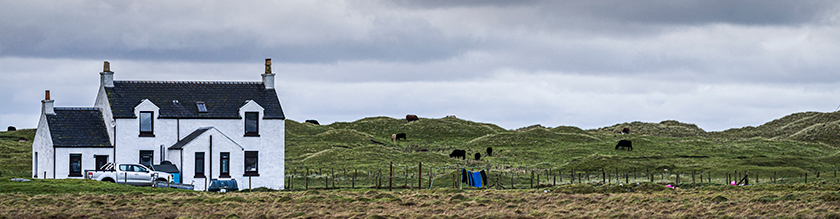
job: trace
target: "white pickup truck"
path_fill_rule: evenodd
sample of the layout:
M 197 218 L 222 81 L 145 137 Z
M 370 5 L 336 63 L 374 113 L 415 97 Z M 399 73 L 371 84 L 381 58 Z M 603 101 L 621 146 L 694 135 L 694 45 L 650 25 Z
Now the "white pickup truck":
M 121 164 L 107 163 L 99 170 L 85 170 L 85 175 L 87 179 L 91 179 L 99 181 L 114 182 L 116 183 L 140 186 L 154 186 L 156 181 L 168 182 L 168 179 L 172 179 L 171 174 L 163 172 L 157 172 L 141 164 Z

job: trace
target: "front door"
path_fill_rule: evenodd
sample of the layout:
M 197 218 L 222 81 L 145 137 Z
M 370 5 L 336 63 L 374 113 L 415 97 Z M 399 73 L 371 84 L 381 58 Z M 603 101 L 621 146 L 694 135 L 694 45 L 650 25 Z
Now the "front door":
M 153 155 L 154 151 L 148 150 L 141 150 L 140 152 L 140 156 L 139 163 L 147 167 L 151 167 L 152 165 L 153 159 Z
M 108 161 L 108 155 L 95 155 L 95 167 L 97 171 L 100 171 L 103 165 L 104 166 Z

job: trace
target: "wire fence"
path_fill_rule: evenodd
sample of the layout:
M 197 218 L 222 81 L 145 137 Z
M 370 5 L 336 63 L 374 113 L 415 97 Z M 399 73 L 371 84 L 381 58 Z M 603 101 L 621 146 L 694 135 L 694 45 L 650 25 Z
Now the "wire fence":
M 807 171 L 796 169 L 778 171 L 768 170 L 709 170 L 655 169 L 651 168 L 583 170 L 552 168 L 537 169 L 515 168 L 494 168 L 490 165 L 478 166 L 450 165 L 428 165 L 421 162 L 414 164 L 386 164 L 379 167 L 357 168 L 315 168 L 304 166 L 286 168 L 285 190 L 340 189 L 425 189 L 442 189 L 446 188 L 463 189 L 479 189 L 463 183 L 462 170 L 477 172 L 483 170 L 487 175 L 487 179 L 480 188 L 489 189 L 520 189 L 541 188 L 569 184 L 623 184 L 647 182 L 687 187 L 736 184 L 740 185 L 836 183 L 840 183 L 840 178 L 836 177 L 838 168 Z

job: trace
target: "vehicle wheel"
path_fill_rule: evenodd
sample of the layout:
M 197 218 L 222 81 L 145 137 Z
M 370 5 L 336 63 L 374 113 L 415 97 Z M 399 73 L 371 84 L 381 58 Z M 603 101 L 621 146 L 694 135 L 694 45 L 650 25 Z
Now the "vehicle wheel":
M 101 181 L 108 182 L 114 183 L 115 181 L 112 179 L 110 178 L 106 178 Z

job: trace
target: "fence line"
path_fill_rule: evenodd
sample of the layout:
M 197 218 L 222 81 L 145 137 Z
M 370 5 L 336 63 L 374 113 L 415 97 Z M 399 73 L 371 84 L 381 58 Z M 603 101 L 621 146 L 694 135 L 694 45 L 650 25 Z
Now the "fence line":
M 472 171 L 486 170 L 487 182 L 482 182 L 482 188 L 507 189 L 518 189 L 541 188 L 559 185 L 584 183 L 593 184 L 611 184 L 648 183 L 669 184 L 686 187 L 713 185 L 722 185 L 734 183 L 741 185 L 807 183 L 827 182 L 840 183 L 840 178 L 837 177 L 837 168 L 829 170 L 794 171 L 744 170 L 686 169 L 666 169 L 642 168 L 622 169 L 616 168 L 592 170 L 584 170 L 557 168 L 493 168 L 489 165 L 479 166 L 446 165 L 440 166 L 419 163 L 413 164 L 390 163 L 364 168 L 332 168 L 303 166 L 287 168 L 286 189 L 291 190 L 364 188 L 369 189 L 430 189 L 447 188 L 462 189 L 466 187 L 463 183 L 462 168 Z

